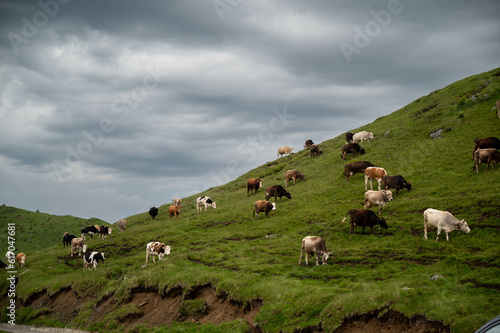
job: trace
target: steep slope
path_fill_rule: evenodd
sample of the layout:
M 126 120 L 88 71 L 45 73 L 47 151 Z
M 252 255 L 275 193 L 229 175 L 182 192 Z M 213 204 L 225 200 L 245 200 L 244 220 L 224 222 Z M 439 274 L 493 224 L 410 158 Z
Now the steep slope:
M 59 243 L 45 249 L 43 255 L 35 253 L 16 287 L 22 309 L 18 310 L 18 320 L 25 322 L 84 327 L 99 331 L 146 331 L 167 324 L 165 331 L 245 331 L 249 329 L 273 332 L 301 329 L 312 331 L 343 331 L 357 318 L 391 321 L 400 314 L 425 325 L 422 330 L 431 332 L 432 321 L 440 322 L 444 331 L 472 332 L 500 312 L 500 249 L 498 245 L 500 226 L 500 189 L 498 168 L 488 172 L 472 173 L 472 150 L 475 137 L 500 136 L 498 115 L 491 109 L 500 97 L 500 68 L 460 81 L 422 97 L 397 111 L 353 131 L 366 130 L 373 132 L 376 139 L 364 144 L 366 155 L 340 160 L 340 147 L 344 142 L 343 136 L 322 142 L 323 155 L 312 159 L 306 150 L 272 161 L 246 173 L 232 182 L 183 199 L 183 209 L 178 219 L 168 219 L 168 205 L 161 206 L 158 220 L 152 221 L 146 213 L 128 217 L 127 231 L 114 234 L 105 242 L 94 239 L 88 242 L 89 249 L 106 252 L 106 262 L 99 265 L 97 271 L 83 272 L 81 259 L 72 259 Z M 392 175 L 400 174 L 413 183 L 413 192 L 404 191 L 381 212 L 390 227 L 361 235 L 359 228 L 351 236 L 348 223 L 339 223 L 350 209 L 361 208 L 364 194 L 364 177 L 358 173 L 346 184 L 343 172 L 344 163 L 361 159 L 382 166 Z M 252 218 L 253 203 L 264 198 L 263 188 L 251 197 L 246 195 L 246 179 L 257 177 L 264 181 L 264 187 L 283 183 L 283 173 L 289 169 L 297 169 L 306 174 L 307 180 L 288 187 L 293 199 L 283 198 L 269 217 Z M 470 224 L 470 234 L 450 233 L 450 241 L 434 241 L 436 233 L 432 232 L 428 241 L 423 239 L 422 212 L 428 207 L 447 210 Z M 302 238 L 308 235 L 322 236 L 333 253 L 326 266 L 298 266 Z M 146 243 L 155 239 L 172 246 L 172 254 L 160 262 L 144 264 Z M 217 202 L 217 209 L 210 209 L 205 213 L 196 213 L 195 198 L 206 194 Z M 66 311 L 58 310 L 57 299 L 78 298 L 77 306 Z M 443 134 L 433 140 L 428 134 L 441 129 Z M 164 310 L 152 315 L 153 304 Z M 0 291 L 7 290 L 7 283 L 2 279 Z M 222 310 L 216 304 L 237 306 Z M 234 316 L 216 316 L 219 310 Z M 443 276 L 436 280 L 429 279 L 435 274 Z

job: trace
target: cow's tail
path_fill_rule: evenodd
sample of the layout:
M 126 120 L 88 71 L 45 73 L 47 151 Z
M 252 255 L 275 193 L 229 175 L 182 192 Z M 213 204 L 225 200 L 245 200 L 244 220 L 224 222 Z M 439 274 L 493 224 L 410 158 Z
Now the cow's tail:
M 253 216 L 255 219 L 255 209 L 253 209 Z
M 351 211 L 350 209 L 349 213 L 348 211 L 346 215 L 344 218 L 341 222 L 342 223 L 344 223 L 347 217 Z

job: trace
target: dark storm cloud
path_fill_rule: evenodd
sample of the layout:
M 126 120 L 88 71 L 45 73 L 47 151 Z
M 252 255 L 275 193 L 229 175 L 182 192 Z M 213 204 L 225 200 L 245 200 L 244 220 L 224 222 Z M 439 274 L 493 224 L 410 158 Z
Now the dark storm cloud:
M 5 203 L 23 208 L 88 217 L 96 216 L 112 221 L 167 202 L 173 197 L 189 195 L 223 183 L 267 161 L 275 159 L 277 146 L 290 145 L 300 149 L 307 138 L 319 142 L 366 124 L 401 107 L 419 97 L 457 80 L 498 66 L 500 1 L 442 1 L 380 0 L 365 2 L 339 1 L 155 1 L 80 1 L 42 0 L 38 1 L 3 1 L 0 5 L 0 151 L 2 185 L 0 197 Z M 36 185 L 26 188 L 26 181 Z

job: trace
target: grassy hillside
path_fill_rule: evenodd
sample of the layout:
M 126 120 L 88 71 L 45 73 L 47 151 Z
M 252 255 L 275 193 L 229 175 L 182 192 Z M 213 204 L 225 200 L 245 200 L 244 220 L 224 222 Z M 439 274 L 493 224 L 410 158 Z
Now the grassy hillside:
M 297 329 L 332 332 L 359 315 L 370 313 L 379 319 L 396 310 L 407 316 L 423 315 L 427 320 L 443 322 L 453 332 L 472 332 L 500 313 L 500 181 L 500 167 L 488 172 L 473 173 L 472 149 L 475 137 L 500 136 L 500 120 L 492 108 L 500 96 L 500 68 L 460 81 L 424 96 L 391 114 L 352 131 L 367 130 L 373 132 L 376 139 L 363 144 L 367 152 L 363 157 L 340 159 L 340 146 L 345 143 L 342 136 L 321 143 L 322 156 L 311 158 L 306 150 L 266 163 L 229 183 L 183 199 L 183 209 L 178 219 L 168 219 L 168 204 L 161 206 L 157 222 L 151 220 L 146 212 L 129 218 L 126 232 L 114 233 L 106 242 L 95 239 L 88 241 L 89 249 L 106 252 L 106 262 L 98 265 L 97 271 L 82 271 L 81 259 L 69 258 L 69 250 L 61 248 L 60 237 L 66 228 L 53 225 L 59 237 L 41 253 L 31 253 L 17 285 L 18 301 L 24 307 L 17 311 L 17 322 L 85 328 L 97 331 L 173 332 L 262 330 L 268 332 L 291 332 Z M 403 191 L 381 212 L 390 227 L 362 233 L 359 227 L 351 236 L 348 223 L 339 223 L 350 209 L 361 208 L 364 194 L 364 177 L 358 173 L 346 184 L 343 172 L 344 164 L 358 159 L 367 160 L 386 169 L 390 175 L 402 174 L 413 186 L 413 192 Z M 289 169 L 297 169 L 306 174 L 307 179 L 289 187 L 293 199 L 283 199 L 269 217 L 252 218 L 253 203 L 265 197 L 263 189 L 247 197 L 245 185 L 248 178 L 258 177 L 264 181 L 264 187 L 283 183 L 283 173 Z M 439 242 L 435 242 L 436 232 L 431 232 L 428 240 L 423 239 L 422 212 L 429 207 L 449 211 L 458 218 L 466 220 L 471 228 L 470 234 L 452 232 L 448 243 L 443 233 Z M 322 236 L 332 253 L 327 266 L 299 265 L 301 239 L 308 235 Z M 155 239 L 172 246 L 172 254 L 160 262 L 145 264 L 145 244 Z M 195 200 L 198 195 L 209 195 L 217 204 L 217 209 L 196 214 Z M 441 138 L 431 139 L 429 133 L 443 128 Z M 8 290 L 6 279 L 2 277 L 0 285 L 2 295 Z M 436 273 L 443 278 L 430 280 Z M 19 230 L 21 239 L 26 231 Z

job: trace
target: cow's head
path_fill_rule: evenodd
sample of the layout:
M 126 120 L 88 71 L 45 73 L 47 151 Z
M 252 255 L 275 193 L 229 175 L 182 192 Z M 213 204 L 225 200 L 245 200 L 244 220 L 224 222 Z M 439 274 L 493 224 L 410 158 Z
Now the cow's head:
M 213 201 L 211 205 L 213 209 L 214 208 L 215 210 L 216 206 L 216 203 L 214 202 Z
M 274 211 L 276 210 L 276 203 L 269 203 L 271 206 L 272 207 L 271 210 Z
M 361 147 L 360 150 L 360 154 L 362 154 L 362 156 L 365 152 L 365 149 Z
M 104 252 L 99 253 L 101 254 L 102 260 L 103 261 L 105 261 L 105 256 Z
M 288 199 L 292 199 L 291 195 L 289 191 L 286 191 L 284 194 L 284 196 L 288 198 Z
M 464 220 L 462 220 L 458 222 L 458 226 L 459 230 L 463 231 L 465 233 L 469 233 L 470 231 L 470 229 L 466 221 Z
M 170 255 L 171 248 L 172 247 L 167 245 L 165 248 L 165 253 L 166 255 Z
M 327 265 L 327 261 L 329 257 L 329 255 L 332 253 L 329 251 L 322 251 L 321 256 L 322 254 L 322 263 L 323 265 Z
M 385 219 L 383 218 L 379 218 L 379 222 L 380 226 L 381 226 L 386 229 L 388 229 L 388 226 Z
M 407 182 L 405 187 L 409 190 L 407 191 L 412 191 L 412 189 L 411 182 Z
M 369 139 L 374 139 L 373 133 L 371 132 L 369 132 L 367 136 Z
M 382 191 L 385 201 L 388 202 L 389 202 L 393 200 L 392 193 L 390 190 L 384 190 Z
M 263 188 L 262 187 L 263 182 L 259 180 L 258 182 L 259 184 L 259 188 Z

